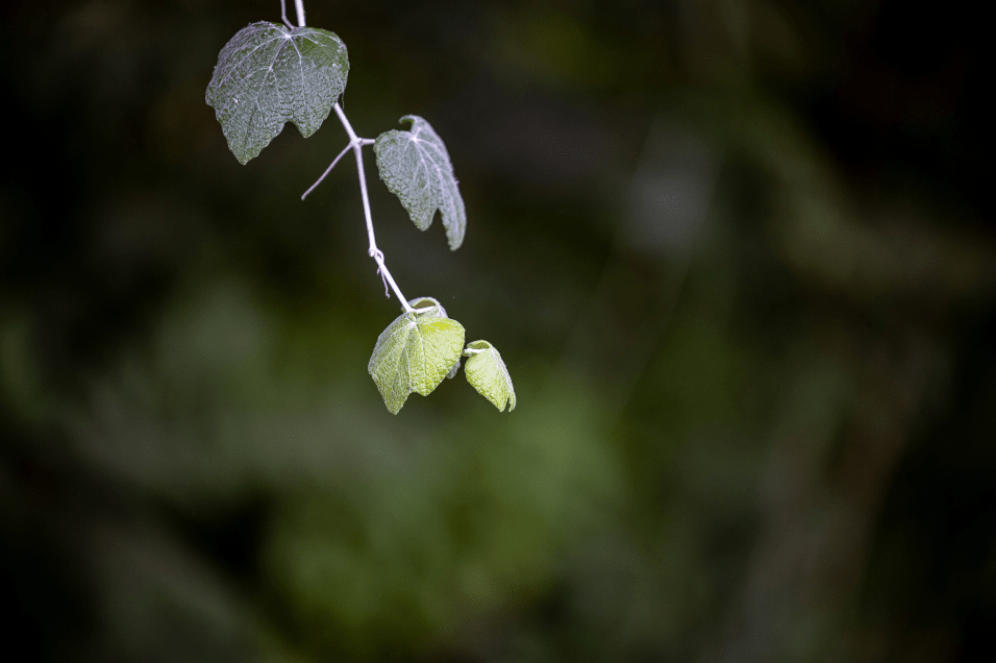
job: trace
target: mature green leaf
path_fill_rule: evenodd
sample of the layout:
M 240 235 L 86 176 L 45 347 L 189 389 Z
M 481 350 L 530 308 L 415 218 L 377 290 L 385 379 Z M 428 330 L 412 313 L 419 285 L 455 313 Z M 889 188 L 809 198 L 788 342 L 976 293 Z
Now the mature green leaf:
M 459 322 L 432 314 L 422 315 L 410 311 L 399 317 L 380 334 L 368 366 L 368 370 L 379 390 L 389 411 L 397 415 L 409 395 L 414 392 L 426 396 L 436 388 L 459 359 L 465 337 L 465 330 Z
M 305 27 L 293 28 L 267 22 L 256 22 L 239 31 L 222 49 L 206 94 L 206 102 L 214 108 L 231 151 L 243 165 L 259 154 L 282 129 L 287 120 L 293 122 L 305 138 L 312 135 L 327 117 L 335 102 L 345 89 L 349 66 L 346 47 L 336 34 L 325 30 Z
M 409 300 L 409 305 L 418 312 L 418 316 L 425 316 L 448 317 L 445 309 L 434 297 L 420 297 Z M 459 357 L 446 376 L 449 380 L 455 378 L 458 373 L 461 366 Z
M 465 354 L 470 355 L 466 362 L 465 371 L 468 382 L 482 395 L 495 405 L 501 411 L 508 405 L 509 413 L 516 407 L 516 398 L 511 378 L 499 353 L 488 341 L 480 340 L 468 344 Z
M 466 211 L 445 145 L 427 121 L 418 116 L 408 115 L 399 121 L 412 123 L 410 131 L 391 130 L 381 134 L 375 141 L 374 148 L 380 176 L 390 191 L 398 197 L 416 226 L 423 231 L 430 227 L 437 208 L 441 213 L 451 250 L 456 250 L 463 242 L 466 224 Z

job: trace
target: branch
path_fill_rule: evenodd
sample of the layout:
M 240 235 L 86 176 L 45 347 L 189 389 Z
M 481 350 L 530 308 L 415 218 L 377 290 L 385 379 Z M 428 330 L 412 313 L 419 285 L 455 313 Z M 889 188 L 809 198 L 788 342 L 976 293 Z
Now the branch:
M 302 201 L 320 184 L 331 171 L 338 162 L 349 150 L 353 148 L 353 144 L 351 141 L 333 161 L 330 165 L 318 179 L 301 197 Z
M 357 136 L 340 105 L 337 101 L 333 106 L 350 139 L 349 144 L 333 161 L 323 174 L 302 196 L 302 200 L 324 179 L 346 152 L 352 149 L 356 157 L 361 195 L 369 242 L 368 254 L 374 259 L 378 266 L 378 271 L 384 283 L 386 296 L 390 297 L 390 288 L 396 295 L 406 313 L 413 311 L 385 264 L 384 253 L 377 248 L 374 232 L 362 154 L 362 146 L 375 143 L 375 140 L 361 138 Z M 295 0 L 295 4 L 299 26 L 305 28 L 305 15 L 303 0 Z M 281 0 L 283 16 L 286 24 L 286 0 Z
M 281 17 L 284 24 L 288 27 L 292 29 L 294 27 L 289 21 L 287 17 L 286 8 L 286 0 L 281 0 Z
M 370 208 L 362 152 L 362 145 L 372 142 L 368 139 L 362 139 L 357 136 L 340 105 L 337 101 L 333 107 L 350 139 L 350 144 L 355 154 L 364 213 L 368 234 L 369 245 L 368 254 L 378 263 L 378 271 L 385 282 L 385 291 L 389 284 L 406 312 L 412 312 L 412 308 L 401 292 L 386 266 L 383 253 L 377 247 Z

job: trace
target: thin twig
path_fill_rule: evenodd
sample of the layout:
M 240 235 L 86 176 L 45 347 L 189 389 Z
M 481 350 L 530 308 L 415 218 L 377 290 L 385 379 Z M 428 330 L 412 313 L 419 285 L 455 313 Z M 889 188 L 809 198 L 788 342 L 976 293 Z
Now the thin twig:
M 281 0 L 281 14 L 283 23 L 293 30 L 294 27 L 289 21 L 287 17 L 286 8 L 286 0 Z
M 309 189 L 302 194 L 301 198 L 302 202 L 327 176 L 342 157 L 354 146 L 350 142 L 333 161 L 330 165 L 318 179 Z

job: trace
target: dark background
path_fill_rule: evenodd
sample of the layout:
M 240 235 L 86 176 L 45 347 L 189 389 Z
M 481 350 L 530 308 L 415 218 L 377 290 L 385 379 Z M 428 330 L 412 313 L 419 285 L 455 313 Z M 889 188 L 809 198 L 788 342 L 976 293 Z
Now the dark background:
M 307 142 L 290 126 L 245 168 L 230 153 L 204 94 L 221 46 L 249 21 L 279 21 L 279 2 L 14 2 L 0 8 L 0 107 L 5 108 L 4 176 L 0 182 L 0 594 L 14 613 L 3 620 L 4 660 L 93 661 L 434 661 L 931 662 L 996 660 L 996 238 L 992 226 L 990 69 L 980 60 L 991 31 L 980 4 L 802 0 L 307 2 L 308 25 L 334 30 L 349 47 L 351 68 L 344 106 L 360 136 L 374 137 L 411 112 L 428 118 L 448 145 L 469 213 L 466 244 L 451 254 L 439 223 L 419 234 L 367 162 L 378 241 L 406 296 L 435 295 L 469 332 L 499 347 L 516 382 L 518 409 L 501 415 L 459 377 L 390 416 L 365 369 L 377 334 L 399 314 L 369 260 L 353 162 L 346 159 L 304 204 L 298 199 L 347 141 L 334 116 Z

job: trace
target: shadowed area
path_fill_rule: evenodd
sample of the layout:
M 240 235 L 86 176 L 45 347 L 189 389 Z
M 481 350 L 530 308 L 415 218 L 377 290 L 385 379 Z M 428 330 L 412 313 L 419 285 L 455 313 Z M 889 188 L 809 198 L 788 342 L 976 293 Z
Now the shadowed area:
M 452 252 L 442 222 L 421 233 L 379 178 L 372 148 L 364 159 L 379 247 L 406 298 L 432 297 L 476 339 L 492 342 L 514 381 L 516 410 L 501 413 L 460 374 L 391 415 L 366 369 L 379 334 L 402 313 L 371 261 L 353 158 L 343 159 L 304 203 L 299 198 L 350 140 L 334 114 L 307 140 L 288 126 L 246 167 L 235 159 L 204 95 L 222 47 L 246 24 L 280 20 L 279 1 L 28 3 L 15 0 L 0 7 L 0 105 L 8 111 L 8 173 L 0 182 L 0 587 L 14 611 L 3 627 L 9 658 L 28 661 L 394 661 L 472 663 L 603 661 L 937 663 L 996 660 L 996 252 L 982 55 L 989 42 L 979 4 L 789 0 L 307 2 L 308 25 L 335 32 L 349 48 L 349 82 L 341 102 L 359 136 L 374 139 L 408 113 L 426 118 L 445 143 L 466 209 L 466 236 Z

